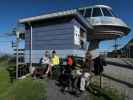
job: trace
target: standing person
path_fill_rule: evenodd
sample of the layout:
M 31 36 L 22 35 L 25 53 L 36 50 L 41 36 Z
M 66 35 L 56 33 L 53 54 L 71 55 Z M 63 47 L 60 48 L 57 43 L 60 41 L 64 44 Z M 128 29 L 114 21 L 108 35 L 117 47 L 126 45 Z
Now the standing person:
M 94 71 L 95 75 L 100 75 L 104 70 L 103 66 L 106 66 L 106 62 L 103 56 L 101 55 L 97 57 L 94 59 Z
M 85 56 L 85 60 L 83 66 L 83 70 L 82 68 L 83 72 L 81 76 L 80 83 L 80 90 L 81 92 L 85 91 L 86 84 L 87 85 L 89 85 L 90 80 L 92 73 L 92 72 L 94 65 L 92 58 L 92 56 L 88 50 Z
M 106 66 L 106 62 L 104 56 L 101 55 L 97 57 L 94 59 L 94 73 L 95 75 L 99 75 L 100 77 L 100 89 L 102 86 L 102 72 L 104 71 L 104 67 L 102 66 Z
M 57 55 L 55 50 L 53 50 L 52 53 L 52 55 L 50 63 L 47 70 L 45 74 L 48 75 L 49 72 L 51 76 L 52 74 L 52 69 L 57 67 L 60 63 L 59 59 L 60 61 L 60 59 L 58 55 Z

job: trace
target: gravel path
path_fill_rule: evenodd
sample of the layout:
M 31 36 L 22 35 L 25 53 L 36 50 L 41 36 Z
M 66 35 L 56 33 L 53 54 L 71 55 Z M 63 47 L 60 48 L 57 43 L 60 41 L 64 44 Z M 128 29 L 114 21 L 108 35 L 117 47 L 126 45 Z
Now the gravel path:
M 69 93 L 64 94 L 60 91 L 60 87 L 56 85 L 56 81 L 54 80 L 49 80 L 48 83 L 48 100 L 90 100 L 89 97 L 89 93 L 87 92 L 79 97 L 76 96 Z

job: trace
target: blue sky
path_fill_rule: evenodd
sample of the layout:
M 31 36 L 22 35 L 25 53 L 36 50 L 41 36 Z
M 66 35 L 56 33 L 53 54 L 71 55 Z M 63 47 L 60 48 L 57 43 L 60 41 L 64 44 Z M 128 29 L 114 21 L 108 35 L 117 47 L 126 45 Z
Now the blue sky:
M 99 4 L 103 4 L 108 5 L 112 7 L 115 14 L 125 21 L 131 28 L 132 29 L 133 27 L 133 8 L 132 3 L 133 5 L 133 0 L 128 0 L 124 1 L 120 0 L 0 0 L 0 52 L 11 52 L 12 50 L 10 41 L 14 39 L 13 37 L 1 37 L 2 34 L 9 32 L 15 27 L 18 20 L 18 19 L 27 17 L 39 15 L 49 12 L 74 8 L 78 8 L 79 7 L 92 5 Z M 110 47 L 112 50 L 113 41 L 104 41 L 100 43 L 100 49 L 108 49 L 109 51 Z M 122 45 L 126 44 L 132 37 L 133 39 L 133 32 L 131 31 L 129 34 L 129 35 L 122 37 L 124 38 L 119 39 L 119 43 Z

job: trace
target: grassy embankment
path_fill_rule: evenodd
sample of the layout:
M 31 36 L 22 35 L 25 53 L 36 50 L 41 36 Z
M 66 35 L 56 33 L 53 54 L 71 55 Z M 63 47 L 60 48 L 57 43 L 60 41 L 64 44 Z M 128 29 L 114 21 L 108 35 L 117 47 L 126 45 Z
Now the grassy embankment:
M 125 100 L 125 97 L 123 95 L 119 94 L 119 93 L 116 89 L 108 88 L 100 88 L 96 85 L 92 85 L 93 91 L 90 91 L 90 96 L 91 100 Z
M 29 77 L 23 80 L 14 81 L 12 84 L 10 78 L 8 71 L 7 70 L 7 68 L 13 65 L 11 64 L 7 64 L 9 63 L 5 60 L 1 60 L 0 58 L 0 100 L 46 100 L 47 97 L 46 92 L 46 82 L 41 80 L 33 80 Z

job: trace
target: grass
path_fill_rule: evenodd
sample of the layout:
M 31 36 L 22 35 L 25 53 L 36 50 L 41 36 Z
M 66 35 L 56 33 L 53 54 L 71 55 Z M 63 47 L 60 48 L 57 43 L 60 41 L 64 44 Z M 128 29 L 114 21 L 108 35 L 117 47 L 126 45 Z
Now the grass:
M 47 98 L 47 93 L 46 89 L 47 85 L 45 81 L 39 80 L 32 80 L 31 77 L 26 78 L 26 79 L 14 81 L 15 82 L 11 83 L 9 72 L 7 71 L 7 67 L 8 68 L 14 64 L 8 64 L 8 61 L 6 60 L 0 59 L 0 100 L 46 100 Z
M 95 86 L 93 86 L 93 90 L 94 89 L 92 93 L 91 91 L 91 99 L 94 100 L 125 100 L 124 97 L 125 96 L 120 95 L 119 92 L 114 89 L 110 88 L 98 88 Z M 95 91 L 95 92 L 94 93 L 94 91 Z
M 0 61 L 0 96 L 5 92 L 6 92 L 11 85 L 10 80 L 9 74 L 7 70 L 6 69 L 8 66 L 7 61 Z
M 108 87 L 104 88 L 106 87 L 100 88 L 99 85 L 98 81 L 95 80 L 93 83 L 91 83 L 89 88 L 88 89 L 90 93 L 90 96 L 91 100 L 125 100 L 125 99 L 124 95 L 120 94 L 119 91 L 118 91 L 114 88 L 109 88 L 111 87 L 106 88 Z
M 5 94 L 6 95 L 3 95 L 0 99 L 3 100 L 47 100 L 46 88 L 46 84 L 45 81 L 39 80 L 32 80 L 29 76 L 29 78 L 22 80 L 20 80 L 14 83 Z

